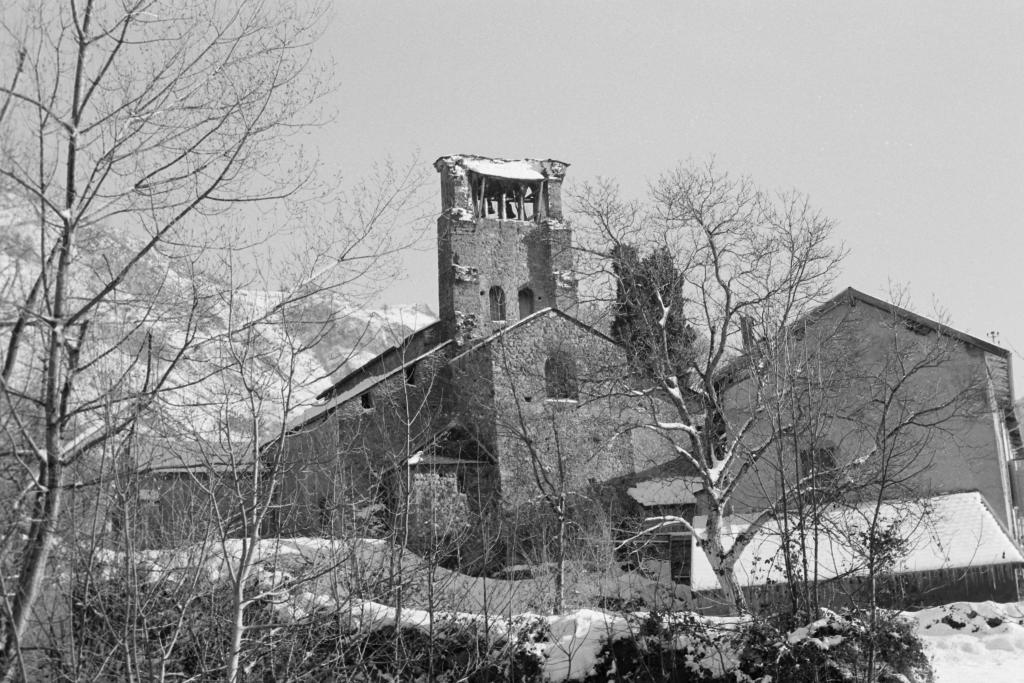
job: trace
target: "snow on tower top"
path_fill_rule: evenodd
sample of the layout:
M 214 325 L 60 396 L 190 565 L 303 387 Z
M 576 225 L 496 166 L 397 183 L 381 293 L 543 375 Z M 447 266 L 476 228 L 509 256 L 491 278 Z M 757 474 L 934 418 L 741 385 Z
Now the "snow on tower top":
M 445 167 L 451 171 L 468 170 L 485 176 L 529 181 L 542 180 L 546 178 L 562 179 L 569 164 L 553 159 L 514 159 L 492 158 L 475 155 L 459 155 L 440 156 L 434 163 L 435 169 L 440 172 Z

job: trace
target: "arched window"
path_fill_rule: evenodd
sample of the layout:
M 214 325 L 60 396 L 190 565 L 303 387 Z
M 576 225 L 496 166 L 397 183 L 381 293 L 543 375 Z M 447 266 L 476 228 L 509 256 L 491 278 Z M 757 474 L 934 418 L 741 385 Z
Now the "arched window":
M 578 386 L 575 361 L 572 357 L 565 353 L 560 352 L 549 357 L 545 362 L 544 368 L 546 393 L 548 398 L 559 399 L 578 399 Z
M 506 300 L 504 290 L 499 286 L 492 286 L 489 291 L 490 317 L 491 321 L 502 321 L 506 320 Z
M 535 300 L 533 291 L 528 287 L 522 287 L 518 293 L 519 318 L 521 319 L 535 312 Z

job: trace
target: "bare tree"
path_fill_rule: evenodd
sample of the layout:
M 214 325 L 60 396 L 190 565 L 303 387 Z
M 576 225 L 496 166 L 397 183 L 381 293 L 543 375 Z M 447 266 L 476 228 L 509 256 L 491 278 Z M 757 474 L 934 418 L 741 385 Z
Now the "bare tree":
M 740 555 L 769 520 L 784 519 L 795 502 L 811 509 L 884 477 L 872 491 L 887 497 L 923 468 L 921 441 L 967 406 L 976 374 L 932 391 L 923 390 L 947 356 L 948 345 L 940 332 L 930 338 L 893 333 L 904 348 L 888 348 L 881 354 L 853 341 L 854 329 L 848 321 L 814 323 L 837 275 L 843 249 L 832 242 L 833 224 L 796 192 L 772 195 L 757 189 L 748 178 L 734 179 L 710 164 L 684 166 L 659 178 L 651 185 L 649 206 L 623 201 L 612 183 L 585 184 L 574 199 L 584 222 L 583 244 L 590 263 L 609 265 L 592 271 L 604 285 L 618 282 L 620 311 L 623 295 L 645 297 L 630 308 L 642 335 L 623 340 L 637 373 L 648 378 L 649 415 L 643 427 L 671 443 L 695 480 L 697 507 L 707 522 L 701 529 L 682 516 L 653 519 L 645 534 L 679 524 L 693 534 L 710 563 L 729 607 L 743 612 L 748 606 L 734 569 Z M 623 254 L 660 252 L 672 256 L 677 268 L 665 270 L 670 279 L 631 295 L 616 267 Z M 735 506 L 754 508 L 744 529 L 733 537 L 727 519 Z M 821 437 L 841 438 L 844 433 L 843 456 L 832 459 L 820 446 Z M 683 345 L 671 329 L 682 322 L 695 333 Z M 878 373 L 878 362 L 893 372 Z
M 19 661 L 19 647 L 46 571 L 67 484 L 67 470 L 97 445 L 126 432 L 174 380 L 174 372 L 194 342 L 196 330 L 211 301 L 207 283 L 160 272 L 158 256 L 172 259 L 187 271 L 202 258 L 196 247 L 224 238 L 216 228 L 241 203 L 287 197 L 303 185 L 311 170 L 298 155 L 289 154 L 288 135 L 323 92 L 324 82 L 310 66 L 310 49 L 322 12 L 282 8 L 275 3 L 180 3 L 172 7 L 151 0 L 111 3 L 67 1 L 4 8 L 3 31 L 12 49 L 2 67 L 3 116 L 0 126 L 0 178 L 24 202 L 21 214 L 29 216 L 9 239 L 32 256 L 17 282 L 5 291 L 2 384 L 7 445 L 27 482 L 16 500 L 28 525 L 23 542 L 8 534 L 3 558 L 20 557 L 18 570 L 5 578 L 13 593 L 2 620 L 0 676 L 9 681 Z M 147 329 L 156 319 L 177 330 L 161 340 Z M 136 304 L 130 315 L 123 314 L 127 299 Z
M 771 503 L 785 552 L 783 559 L 792 613 L 815 615 L 821 606 L 819 574 L 821 539 L 834 539 L 861 550 L 870 589 L 866 596 L 848 596 L 852 603 L 878 606 L 877 577 L 882 568 L 892 566 L 909 539 L 899 535 L 915 528 L 911 523 L 894 526 L 880 515 L 884 503 L 891 507 L 894 499 L 912 502 L 905 509 L 927 509 L 919 500 L 929 494 L 928 475 L 938 449 L 952 442 L 959 450 L 965 424 L 986 414 L 983 370 L 958 367 L 956 354 L 963 344 L 945 333 L 940 325 L 931 328 L 907 318 L 895 308 L 861 316 L 844 305 L 819 312 L 785 331 L 769 361 L 762 356 L 761 391 L 764 418 L 751 431 L 773 434 L 773 445 L 757 469 L 757 499 Z M 857 519 L 855 539 L 839 518 Z

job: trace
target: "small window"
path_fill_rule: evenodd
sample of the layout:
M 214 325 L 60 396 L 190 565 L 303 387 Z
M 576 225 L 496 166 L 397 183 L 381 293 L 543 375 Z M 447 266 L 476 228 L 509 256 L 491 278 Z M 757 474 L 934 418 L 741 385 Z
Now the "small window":
M 544 368 L 546 392 L 548 398 L 577 400 L 579 395 L 575 361 L 568 354 L 559 353 L 547 358 Z
M 532 314 L 535 312 L 535 300 L 533 291 L 528 287 L 524 287 L 519 290 L 518 297 L 519 315 L 520 319 Z
M 491 321 L 502 321 L 506 320 L 506 302 L 504 290 L 499 286 L 492 286 L 489 291 L 490 317 Z
M 414 364 L 410 365 L 405 368 L 405 380 L 407 385 L 414 386 L 417 380 L 416 376 L 417 374 L 417 366 L 414 362 Z
M 368 410 L 373 408 L 373 398 L 371 393 L 368 391 L 360 395 L 360 403 L 362 408 Z

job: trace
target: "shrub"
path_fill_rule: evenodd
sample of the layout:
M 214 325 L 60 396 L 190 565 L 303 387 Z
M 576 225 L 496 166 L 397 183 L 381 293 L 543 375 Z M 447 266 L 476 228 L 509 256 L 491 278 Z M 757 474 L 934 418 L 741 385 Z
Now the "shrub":
M 645 615 L 625 615 L 632 628 L 630 635 L 607 642 L 599 653 L 595 671 L 585 679 L 586 683 L 660 681 L 675 683 L 685 683 L 716 680 L 711 670 L 701 664 L 706 653 L 714 647 L 716 639 L 708 635 L 700 618 L 688 613 L 665 615 L 655 612 Z
M 692 615 L 661 615 L 653 613 L 645 617 L 625 615 L 632 627 L 629 635 L 612 640 L 603 646 L 594 672 L 586 679 L 587 683 L 612 681 L 689 683 L 695 681 L 785 681 L 789 683 L 850 683 L 864 681 L 925 683 L 932 680 L 932 673 L 922 645 L 911 623 L 892 613 L 882 613 L 873 630 L 863 613 L 838 614 L 827 611 L 823 618 L 801 628 L 787 629 L 778 625 L 786 620 L 780 615 L 770 620 L 755 620 L 716 630 L 714 623 Z
M 825 616 L 806 626 L 787 631 L 780 629 L 768 621 L 755 621 L 744 632 L 744 641 L 741 649 L 740 668 L 747 675 L 757 680 L 770 675 L 772 680 L 839 683 L 870 680 L 874 681 L 903 680 L 921 683 L 932 680 L 932 671 L 926 654 L 912 624 L 895 613 L 878 612 L 873 629 L 864 612 L 835 613 L 825 610 Z
M 465 681 L 472 683 L 507 681 L 530 683 L 541 680 L 542 661 L 533 644 L 545 638 L 546 622 L 523 621 L 513 624 L 508 631 L 486 630 L 476 622 L 436 619 L 432 634 L 420 628 L 388 626 L 363 630 L 354 629 L 344 610 L 315 612 L 299 622 L 285 619 L 270 598 L 254 602 L 246 611 L 246 622 L 253 627 L 246 635 L 241 659 L 246 681 L 396 680 Z M 51 680 L 158 680 L 161 676 L 198 681 L 221 681 L 230 630 L 228 585 L 180 586 L 173 582 L 158 584 L 127 581 L 124 575 L 116 574 L 103 580 L 80 581 L 74 586 L 73 616 L 76 662 L 55 653 L 50 660 Z

